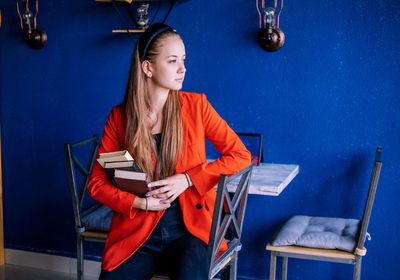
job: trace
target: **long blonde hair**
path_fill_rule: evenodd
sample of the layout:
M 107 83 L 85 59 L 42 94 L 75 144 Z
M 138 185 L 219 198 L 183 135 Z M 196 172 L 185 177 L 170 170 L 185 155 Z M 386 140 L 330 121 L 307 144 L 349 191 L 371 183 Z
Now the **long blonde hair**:
M 129 77 L 124 100 L 122 104 L 125 109 L 126 121 L 126 142 L 128 150 L 131 153 L 141 170 L 149 174 L 152 180 L 168 177 L 175 173 L 175 166 L 178 159 L 181 155 L 182 141 L 182 130 L 181 105 L 178 90 L 170 90 L 162 114 L 162 134 L 161 145 L 157 154 L 156 144 L 147 120 L 148 114 L 151 110 L 151 102 L 146 79 L 145 74 L 142 69 L 139 53 L 139 42 L 135 47 L 131 65 Z M 163 40 L 172 36 L 180 36 L 174 31 L 168 30 L 155 37 L 147 50 L 146 60 L 153 62 L 158 56 L 163 45 Z

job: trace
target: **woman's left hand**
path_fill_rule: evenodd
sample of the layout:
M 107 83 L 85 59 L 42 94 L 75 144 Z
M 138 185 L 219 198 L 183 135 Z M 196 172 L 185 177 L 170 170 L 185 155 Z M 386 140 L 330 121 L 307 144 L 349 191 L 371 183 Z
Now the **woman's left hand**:
M 148 194 L 153 197 L 160 198 L 162 203 L 170 203 L 175 200 L 178 196 L 188 188 L 188 182 L 184 174 L 176 174 L 167 178 L 149 183 L 148 186 L 151 190 Z

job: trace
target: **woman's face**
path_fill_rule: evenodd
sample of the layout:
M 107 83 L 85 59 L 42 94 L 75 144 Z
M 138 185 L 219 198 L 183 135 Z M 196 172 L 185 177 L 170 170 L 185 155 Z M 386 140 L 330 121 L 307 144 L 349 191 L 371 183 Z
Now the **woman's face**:
M 163 40 L 159 55 L 156 58 L 151 64 L 150 62 L 151 81 L 157 86 L 165 89 L 172 90 L 180 90 L 185 76 L 186 69 L 184 65 L 186 57 L 185 51 L 185 47 L 181 39 L 177 36 L 171 36 L 173 37 L 168 37 Z

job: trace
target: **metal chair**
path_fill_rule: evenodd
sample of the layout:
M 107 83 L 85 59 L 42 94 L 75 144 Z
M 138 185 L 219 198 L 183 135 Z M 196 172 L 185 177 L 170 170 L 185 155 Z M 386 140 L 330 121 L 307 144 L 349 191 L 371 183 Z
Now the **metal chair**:
M 209 264 L 209 279 L 213 279 L 220 272 L 220 280 L 236 280 L 237 270 L 238 253 L 242 248 L 241 239 L 245 210 L 253 165 L 253 161 L 250 166 L 231 176 L 221 174 L 219 179 L 215 204 L 208 246 Z M 227 241 L 228 248 L 220 254 L 218 251 L 224 239 Z M 229 184 L 237 185 L 235 192 L 229 194 L 228 187 Z M 158 274 L 156 279 L 170 279 L 162 274 Z
M 68 143 L 64 144 L 65 154 L 67 165 L 69 181 L 74 213 L 77 241 L 77 280 L 84 279 L 84 258 L 83 241 L 105 242 L 110 221 L 111 222 L 112 210 L 98 203 L 95 203 L 89 207 L 84 203 L 85 194 L 87 191 L 87 186 L 91 172 L 96 157 L 98 145 L 100 144 L 98 135 L 94 135 L 93 137 L 73 144 Z M 78 155 L 84 154 L 86 158 L 84 164 L 78 159 Z M 80 185 L 77 181 L 82 181 Z M 77 177 L 80 173 L 81 177 Z
M 255 166 L 256 165 L 259 166 L 261 162 L 264 162 L 263 155 L 263 137 L 261 133 L 251 133 L 237 132 L 236 134 L 240 137 L 243 142 L 248 150 L 250 147 L 251 145 L 246 141 L 247 137 L 258 138 L 258 142 L 257 147 L 258 145 L 257 151 L 256 153 L 252 152 L 251 151 L 253 161 Z M 254 149 L 249 149 L 251 150 L 253 150 Z
M 376 155 L 369 188 L 367 199 L 364 210 L 362 221 L 358 223 L 359 226 L 353 237 L 355 241 L 353 245 L 354 251 L 348 252 L 336 249 L 322 249 L 318 248 L 303 247 L 293 245 L 285 246 L 275 246 L 268 244 L 265 249 L 271 251 L 270 268 L 269 280 L 275 280 L 276 268 L 276 257 L 279 256 L 283 258 L 282 273 L 282 279 L 287 280 L 287 274 L 288 258 L 293 258 L 315 260 L 350 264 L 354 264 L 353 275 L 353 280 L 359 280 L 361 273 L 361 265 L 362 257 L 366 254 L 366 250 L 364 247 L 364 243 L 367 236 L 368 235 L 367 230 L 370 218 L 381 168 L 381 155 L 382 149 L 378 147 L 376 151 Z M 279 238 L 279 234 L 282 233 L 282 228 L 276 237 Z
M 210 280 L 221 270 L 221 280 L 227 279 L 236 280 L 238 253 L 241 249 L 241 239 L 243 223 L 253 164 L 253 161 L 250 166 L 235 174 L 230 177 L 226 175 L 220 175 L 217 189 L 217 193 L 209 241 L 208 249 L 210 265 L 209 276 Z M 224 238 L 227 240 L 228 249 L 221 254 L 217 254 Z M 226 186 L 230 184 L 237 184 L 236 191 L 230 195 Z

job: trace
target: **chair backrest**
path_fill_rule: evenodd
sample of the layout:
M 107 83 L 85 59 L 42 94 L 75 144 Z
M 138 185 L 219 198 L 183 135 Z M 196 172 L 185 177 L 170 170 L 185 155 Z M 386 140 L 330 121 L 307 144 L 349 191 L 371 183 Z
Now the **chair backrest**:
M 85 197 L 86 189 L 94 162 L 96 157 L 98 145 L 100 144 L 98 135 L 94 135 L 94 136 L 88 139 L 72 144 L 68 143 L 64 144 L 65 155 L 66 159 L 69 181 L 75 219 L 76 228 L 79 232 L 83 226 L 81 220 L 82 216 L 82 212 L 83 202 Z M 82 148 L 86 154 L 89 153 L 85 159 L 86 163 L 83 164 L 78 158 L 77 154 Z M 79 171 L 82 177 L 82 181 L 81 184 L 78 184 L 78 177 L 76 171 Z M 87 147 L 89 152 L 85 152 Z
M 253 164 L 252 162 L 250 166 L 229 177 L 226 175 L 220 175 L 217 192 L 209 241 L 208 250 L 210 264 L 209 279 L 213 277 L 221 270 L 233 253 L 240 250 L 241 246 L 240 242 L 245 211 Z M 217 255 L 224 238 L 226 238 L 229 248 L 220 255 Z M 231 195 L 228 191 L 227 185 L 233 183 L 239 181 L 235 192 Z
M 370 219 L 373 204 L 377 187 L 378 182 L 380 174 L 382 162 L 381 159 L 382 148 L 378 147 L 376 150 L 376 154 L 372 173 L 370 183 L 367 200 L 365 206 L 362 220 L 361 227 L 357 244 L 357 248 L 363 250 L 365 240 Z
M 259 165 L 261 164 L 259 163 L 264 161 L 263 156 L 263 147 L 262 143 L 263 141 L 263 137 L 261 133 L 249 133 L 237 132 L 237 134 L 248 149 L 253 150 L 250 146 L 253 146 L 254 144 L 255 143 L 246 141 L 246 137 L 257 138 L 258 140 L 256 154 L 255 152 L 251 152 L 253 161 L 255 165 Z

